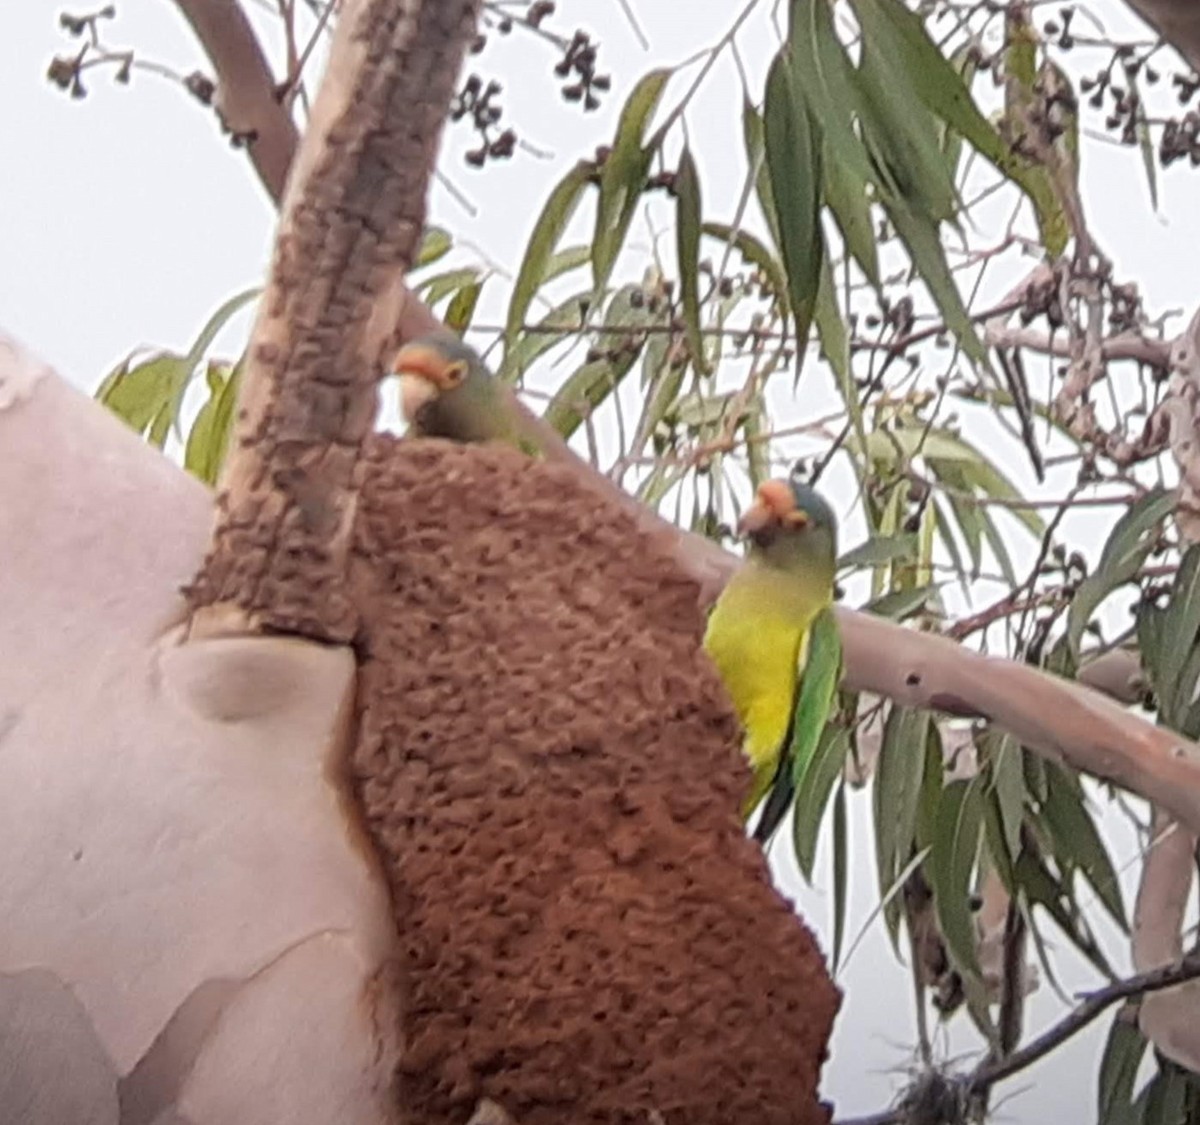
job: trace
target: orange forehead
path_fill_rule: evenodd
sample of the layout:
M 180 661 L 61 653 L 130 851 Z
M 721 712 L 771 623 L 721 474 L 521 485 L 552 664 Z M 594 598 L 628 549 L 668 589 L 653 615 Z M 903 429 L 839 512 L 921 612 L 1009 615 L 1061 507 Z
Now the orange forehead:
M 757 500 L 771 511 L 776 517 L 783 519 L 796 509 L 795 498 L 789 485 L 784 480 L 769 480 L 759 486 L 756 493 Z
M 396 375 L 414 375 L 426 380 L 442 390 L 449 389 L 456 381 L 456 365 L 451 361 L 436 347 L 418 344 L 410 344 L 401 348 L 396 355 L 392 365 L 392 373 Z

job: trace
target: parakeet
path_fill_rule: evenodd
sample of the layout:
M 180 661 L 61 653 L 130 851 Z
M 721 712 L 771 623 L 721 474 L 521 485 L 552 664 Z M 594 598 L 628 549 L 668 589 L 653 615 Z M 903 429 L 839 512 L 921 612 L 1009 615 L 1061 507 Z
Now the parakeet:
M 794 477 L 763 482 L 737 528 L 748 543 L 746 561 L 726 585 L 709 618 L 703 645 L 719 671 L 745 732 L 744 749 L 754 771 L 753 785 L 744 810 L 749 814 L 771 786 L 789 741 L 799 681 L 807 652 L 808 632 L 815 618 L 833 599 L 837 551 L 836 516 L 818 492 Z M 755 839 L 766 840 L 784 813 L 791 792 L 783 785 L 783 809 L 765 809 Z
M 507 390 L 491 373 L 477 352 L 453 333 L 447 331 L 430 334 L 404 345 L 393 360 L 392 374 L 399 376 L 401 410 L 412 432 L 418 436 L 441 437 L 462 442 L 501 441 L 524 447 L 525 443 L 517 429 Z

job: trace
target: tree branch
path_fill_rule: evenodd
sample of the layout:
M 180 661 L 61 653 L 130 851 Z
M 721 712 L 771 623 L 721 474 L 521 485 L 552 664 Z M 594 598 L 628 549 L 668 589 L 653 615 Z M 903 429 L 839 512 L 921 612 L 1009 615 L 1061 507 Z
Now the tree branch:
M 264 188 L 277 206 L 282 206 L 291 166 L 299 145 L 299 134 L 289 109 L 280 98 L 278 86 L 261 46 L 238 0 L 176 0 L 177 6 L 193 30 L 209 58 L 217 79 L 216 106 L 224 124 L 234 136 L 244 139 L 246 151 Z M 400 309 L 396 331 L 399 339 L 410 339 L 441 327 L 441 323 L 425 305 L 405 288 L 398 295 Z
M 996 1084 L 1027 1068 L 1054 1050 L 1091 1023 L 1113 1004 L 1129 998 L 1147 996 L 1200 978 L 1200 953 L 1192 953 L 1175 962 L 1113 983 L 1091 993 L 1064 1018 L 1020 1049 L 1000 1060 L 982 1062 L 968 1074 L 936 1076 L 945 1092 L 963 1102 L 983 1094 Z M 914 1104 L 906 1098 L 906 1103 L 894 1109 L 862 1117 L 841 1120 L 835 1125 L 905 1125 L 923 1119 L 913 1115 Z
M 210 59 L 217 78 L 216 108 L 225 127 L 236 137 L 242 139 L 261 182 L 276 204 L 282 203 L 287 177 L 299 143 L 299 134 L 291 114 L 276 95 L 278 87 L 257 37 L 237 0 L 175 0 Z
M 289 181 L 269 280 L 250 341 L 231 452 L 224 473 L 212 551 L 191 593 L 192 609 L 217 607 L 200 618 L 200 628 L 226 629 L 226 609 L 234 609 L 234 628 L 267 628 L 342 643 L 354 637 L 358 622 L 345 588 L 357 496 L 355 472 L 363 441 L 376 422 L 378 381 L 406 295 L 402 280 L 413 259 L 424 227 L 428 184 L 436 161 L 437 146 L 467 46 L 475 33 L 478 0 L 352 0 L 344 2 L 326 74 Z

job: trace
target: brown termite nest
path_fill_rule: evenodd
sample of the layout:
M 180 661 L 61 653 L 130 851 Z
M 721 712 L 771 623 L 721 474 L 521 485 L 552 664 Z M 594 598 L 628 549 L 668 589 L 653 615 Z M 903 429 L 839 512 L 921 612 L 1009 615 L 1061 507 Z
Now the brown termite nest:
M 813 936 L 771 884 L 762 853 L 745 835 L 737 810 L 750 780 L 739 750 L 740 735 L 715 673 L 700 650 L 703 624 L 693 585 L 617 504 L 605 504 L 561 466 L 537 462 L 509 449 L 379 437 L 364 454 L 354 579 L 363 619 L 360 727 L 353 768 L 368 825 L 390 879 L 397 927 L 403 1051 L 395 1081 L 403 1121 L 463 1125 L 481 1098 L 493 1099 L 520 1125 L 663 1122 L 667 1125 L 824 1125 L 830 1114 L 816 1093 L 838 999 Z

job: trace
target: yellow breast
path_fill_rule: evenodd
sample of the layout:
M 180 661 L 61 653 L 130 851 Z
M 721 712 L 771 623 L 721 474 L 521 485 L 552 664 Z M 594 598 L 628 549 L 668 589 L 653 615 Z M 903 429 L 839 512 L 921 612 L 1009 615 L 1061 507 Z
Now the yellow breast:
M 776 764 L 793 713 L 799 666 L 803 660 L 809 626 L 821 603 L 810 595 L 798 596 L 794 586 L 776 590 L 760 576 L 744 582 L 739 574 L 726 589 L 710 616 L 704 646 L 719 671 L 745 732 L 744 749 L 757 773 Z

